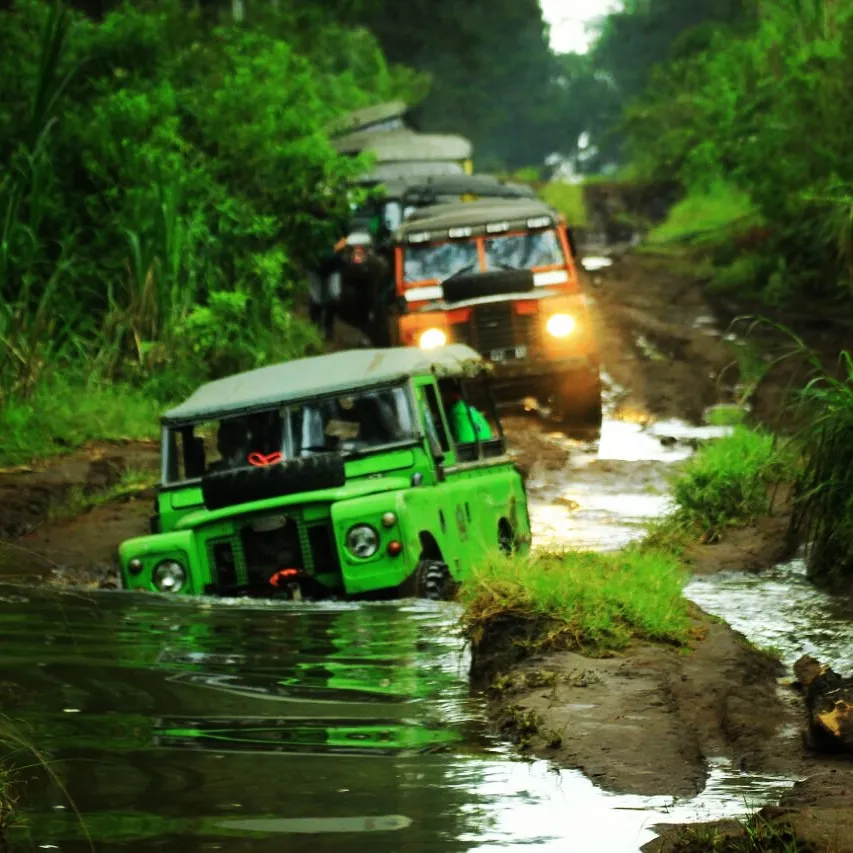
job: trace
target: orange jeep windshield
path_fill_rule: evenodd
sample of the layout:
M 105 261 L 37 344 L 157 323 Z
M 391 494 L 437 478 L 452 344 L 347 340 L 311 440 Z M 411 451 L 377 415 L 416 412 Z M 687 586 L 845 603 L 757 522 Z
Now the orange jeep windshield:
M 534 269 L 544 267 L 562 266 L 566 263 L 556 231 L 549 230 L 517 234 L 505 235 L 468 241 L 457 241 L 419 246 L 406 246 L 404 261 L 404 281 L 410 283 L 428 280 L 442 282 L 455 275 L 513 269 Z M 481 265 L 478 250 L 478 244 L 484 242 L 485 268 Z

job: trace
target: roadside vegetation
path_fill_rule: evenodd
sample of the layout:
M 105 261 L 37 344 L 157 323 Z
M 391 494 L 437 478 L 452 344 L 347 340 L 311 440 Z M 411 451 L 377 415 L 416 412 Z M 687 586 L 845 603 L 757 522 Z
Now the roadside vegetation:
M 652 524 L 647 542 L 649 546 L 678 551 L 691 542 L 716 542 L 728 528 L 750 525 L 771 512 L 773 501 L 779 487 L 790 484 L 797 474 L 796 455 L 789 444 L 782 443 L 772 434 L 761 428 L 751 428 L 741 425 L 735 427 L 731 435 L 708 442 L 682 465 L 672 479 L 673 509 L 668 515 Z
M 737 215 L 738 200 L 746 213 L 752 205 L 762 226 L 731 245 L 731 256 L 726 264 L 731 288 L 751 286 L 769 304 L 799 301 L 804 297 L 846 303 L 849 309 L 853 294 L 853 230 L 850 226 L 853 206 L 853 160 L 848 143 L 853 97 L 845 83 L 853 66 L 853 10 L 849 5 L 818 2 L 791 3 L 771 0 L 748 12 L 733 9 L 727 20 L 706 22 L 683 35 L 669 61 L 648 72 L 644 93 L 625 109 L 625 126 L 630 154 L 644 176 L 666 178 L 676 175 L 689 192 L 682 212 L 725 186 L 719 215 L 733 224 L 750 220 Z
M 840 355 L 838 375 L 829 375 L 822 372 L 797 395 L 802 424 L 795 436 L 803 457 L 803 463 L 794 484 L 791 532 L 804 544 L 811 575 L 834 585 L 850 587 L 853 574 L 853 356 L 846 351 Z
M 12 791 L 12 773 L 0 762 L 0 853 L 6 850 L 5 835 L 7 830 L 13 813 L 14 799 Z
M 116 6 L 98 20 L 44 0 L 20 0 L 0 14 L 0 73 L 5 86 L 0 118 L 0 426 L 3 436 L 0 465 L 53 452 L 95 437 L 149 434 L 154 412 L 205 379 L 318 350 L 319 338 L 297 312 L 306 272 L 335 239 L 348 210 L 347 182 L 365 163 L 335 155 L 324 128 L 344 110 L 419 91 L 424 82 L 413 72 L 389 67 L 369 32 L 339 26 L 330 13 L 297 11 L 298 4 L 282 4 L 239 25 L 214 7 L 204 14 L 165 0 L 144 7 Z
M 743 826 L 736 826 L 732 823 L 723 827 L 715 825 L 686 826 L 679 828 L 676 835 L 667 839 L 664 849 L 669 853 L 817 853 L 815 846 L 799 840 L 794 829 L 782 820 L 767 819 L 760 812 L 750 816 Z M 831 853 L 831 848 L 826 847 L 822 853 Z
M 666 553 L 628 549 L 613 554 L 582 551 L 551 552 L 537 551 L 525 557 L 496 557 L 478 566 L 459 592 L 464 609 L 464 629 L 475 648 L 480 647 L 490 652 L 512 645 L 527 652 L 571 648 L 591 655 L 623 648 L 633 639 L 647 639 L 678 644 L 686 640 L 687 612 L 682 592 L 686 577 L 677 560 Z

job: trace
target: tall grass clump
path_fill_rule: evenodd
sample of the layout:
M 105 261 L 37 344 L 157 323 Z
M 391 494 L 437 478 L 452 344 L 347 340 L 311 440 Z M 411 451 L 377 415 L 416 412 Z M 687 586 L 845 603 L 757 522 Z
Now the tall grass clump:
M 684 465 L 674 478 L 672 496 L 674 507 L 670 515 L 653 527 L 651 541 L 661 545 L 668 537 L 681 535 L 687 540 L 698 539 L 707 542 L 716 541 L 725 529 L 752 523 L 771 511 L 774 487 L 792 480 L 795 469 L 793 455 L 788 447 L 780 445 L 772 434 L 762 430 L 739 426 L 729 436 L 715 440 L 701 447 Z
M 20 769 L 36 765 L 40 767 L 66 800 L 77 818 L 84 838 L 90 851 L 94 851 L 91 836 L 75 803 L 71 798 L 67 788 L 49 759 L 26 735 L 18 724 L 0 714 L 0 853 L 5 853 L 4 830 L 8 829 L 13 818 L 16 801 L 13 789 L 13 782 L 16 775 L 15 767 Z
M 465 609 L 463 619 L 464 630 L 476 649 L 485 648 L 491 653 L 508 643 L 518 649 L 542 650 L 555 648 L 600 651 L 625 647 L 634 637 L 676 643 L 685 640 L 687 624 L 686 604 L 682 596 L 685 574 L 676 559 L 664 553 L 629 549 L 614 553 L 537 551 L 528 556 L 495 557 L 479 566 L 460 590 L 460 600 Z
M 0 762 L 0 851 L 6 850 L 4 839 L 4 835 L 7 828 L 13 811 L 12 774 L 10 770 Z
M 811 381 L 798 393 L 798 409 L 803 421 L 794 437 L 803 456 L 803 464 L 794 486 L 791 532 L 805 545 L 809 568 L 813 576 L 832 582 L 848 581 L 853 571 L 853 356 L 845 350 L 839 360 L 841 369 L 839 378 L 824 373 Z

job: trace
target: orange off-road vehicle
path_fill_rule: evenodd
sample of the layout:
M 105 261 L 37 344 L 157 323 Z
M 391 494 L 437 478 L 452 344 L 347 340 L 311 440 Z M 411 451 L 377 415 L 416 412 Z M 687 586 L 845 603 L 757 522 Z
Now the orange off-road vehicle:
M 601 390 L 598 348 L 587 306 L 579 285 L 569 234 L 560 215 L 541 201 L 527 197 L 441 204 L 414 211 L 396 232 L 393 244 L 393 292 L 385 294 L 390 345 L 428 349 L 455 342 L 470 345 L 494 365 L 493 386 L 499 401 L 544 409 L 564 425 L 596 427 L 601 423 Z

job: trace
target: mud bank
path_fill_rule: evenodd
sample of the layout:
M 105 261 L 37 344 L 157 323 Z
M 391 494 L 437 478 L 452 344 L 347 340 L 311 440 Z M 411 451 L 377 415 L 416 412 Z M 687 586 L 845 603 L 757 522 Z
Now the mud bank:
M 500 667 L 492 656 L 488 660 L 489 682 L 484 685 L 481 649 L 473 647 L 473 680 L 487 691 L 492 716 L 500 730 L 532 754 L 577 769 L 608 790 L 645 795 L 670 794 L 687 798 L 703 790 L 708 774 L 707 758 L 728 757 L 742 770 L 775 773 L 789 769 L 778 757 L 790 736 L 780 724 L 780 715 L 790 723 L 796 723 L 795 711 L 780 704 L 776 688 L 783 669 L 776 659 L 751 647 L 739 634 L 693 607 L 688 648 L 638 642 L 623 652 L 596 659 L 573 652 L 554 652 Z
M 6 581 L 69 583 L 86 586 L 112 586 L 115 580 L 115 550 L 122 539 L 146 532 L 154 495 L 152 490 L 138 488 L 133 482 L 154 478 L 159 467 L 159 448 L 155 442 L 102 442 L 91 445 L 60 459 L 0 471 L 0 578 Z

